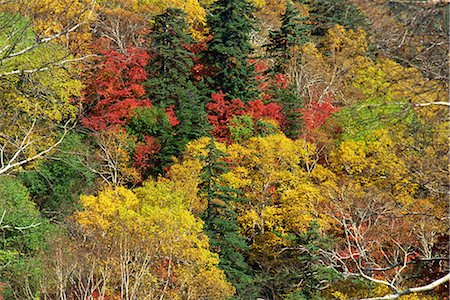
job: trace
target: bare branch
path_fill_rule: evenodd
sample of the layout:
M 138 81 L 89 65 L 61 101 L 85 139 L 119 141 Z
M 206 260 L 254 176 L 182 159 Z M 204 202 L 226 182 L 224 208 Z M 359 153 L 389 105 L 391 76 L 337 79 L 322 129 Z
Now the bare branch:
M 37 227 L 41 225 L 42 223 L 40 222 L 38 223 L 33 223 L 29 225 L 25 226 L 16 226 L 6 225 L 0 226 L 0 230 L 8 229 L 17 230 L 21 231 Z M 7 211 L 5 210 L 4 210 L 0 218 L 0 225 L 2 224 Z
M 450 273 L 447 274 L 447 275 L 427 285 L 419 287 L 405 289 L 405 290 L 398 291 L 397 293 L 388 295 L 387 296 L 371 298 L 366 298 L 360 300 L 384 300 L 397 299 L 401 296 L 402 296 L 414 293 L 419 293 L 429 291 L 437 287 L 438 286 L 450 281 Z
M 19 51 L 12 53 L 9 54 L 5 57 L 0 60 L 1 61 L 6 61 L 18 56 L 22 55 L 34 49 L 40 45 L 46 43 L 48 43 L 64 35 L 74 31 L 81 26 L 87 23 L 85 22 L 81 22 L 72 27 L 57 33 L 49 37 L 41 39 L 37 41 L 32 45 L 25 48 Z
M 18 74 L 28 74 L 37 72 L 46 71 L 54 67 L 61 67 L 65 65 L 66 64 L 85 60 L 90 57 L 94 57 L 98 55 L 87 55 L 82 57 L 73 59 L 68 59 L 57 62 L 53 62 L 44 67 L 37 68 L 33 69 L 23 70 L 16 70 L 0 74 L 0 78 L 6 76 Z
M 414 104 L 414 107 L 423 107 L 433 105 L 447 106 L 450 107 L 450 102 L 445 102 L 440 101 L 436 102 L 422 103 L 420 103 Z
M 5 173 L 13 169 L 28 163 L 44 156 L 55 148 L 61 144 L 65 137 L 74 126 L 69 127 L 69 120 L 63 127 L 64 131 L 60 138 L 54 143 L 50 146 L 38 153 L 30 157 L 14 162 L 18 158 L 20 153 L 23 153 L 24 150 L 33 143 L 33 141 L 29 141 L 25 143 L 33 128 L 33 126 L 27 134 L 22 141 L 20 146 L 14 154 L 12 159 L 8 161 L 8 163 L 0 168 L 0 175 Z

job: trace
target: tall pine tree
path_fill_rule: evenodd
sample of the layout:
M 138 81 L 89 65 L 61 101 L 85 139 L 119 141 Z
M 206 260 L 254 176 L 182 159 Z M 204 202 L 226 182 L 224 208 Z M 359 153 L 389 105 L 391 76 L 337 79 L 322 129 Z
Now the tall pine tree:
M 368 22 L 366 18 L 359 8 L 353 4 L 348 0 L 295 0 L 300 3 L 308 5 L 310 20 L 312 24 L 312 35 L 316 37 L 321 37 L 325 35 L 328 29 L 337 24 L 341 25 L 347 29 L 357 29 L 358 27 L 367 28 L 368 26 Z
M 281 18 L 281 25 L 279 29 L 269 32 L 269 43 L 265 46 L 267 50 L 269 57 L 274 60 L 273 66 L 266 72 L 270 75 L 281 74 L 286 74 L 289 63 L 295 63 L 295 57 L 300 58 L 298 48 L 308 42 L 310 37 L 310 25 L 306 23 L 307 17 L 300 17 L 300 10 L 289 0 L 286 3 L 286 9 Z M 299 136 L 302 125 L 299 110 L 302 106 L 303 102 L 299 95 L 297 94 L 296 89 L 292 83 L 288 88 L 280 88 L 276 86 L 271 92 L 273 95 L 273 99 L 282 105 L 283 120 L 282 121 L 282 130 L 287 136 L 294 139 Z
M 237 222 L 237 214 L 234 207 L 235 203 L 241 201 L 238 190 L 225 186 L 222 182 L 221 175 L 229 171 L 224 158 L 225 154 L 218 149 L 215 144 L 215 140 L 211 138 L 207 146 L 207 154 L 200 158 L 204 164 L 201 176 L 201 195 L 207 199 L 208 203 L 207 209 L 203 217 L 205 224 L 205 231 L 209 238 L 212 251 L 218 253 L 220 260 L 219 267 L 225 272 L 228 281 L 232 283 L 236 288 L 237 292 L 236 299 L 250 299 L 255 298 L 254 293 L 256 289 L 251 286 L 252 282 L 251 271 L 245 260 L 243 253 L 248 247 L 243 237 L 239 231 L 239 226 Z
M 163 166 L 171 162 L 171 157 L 182 152 L 187 142 L 206 135 L 209 129 L 205 109 L 205 104 L 208 98 L 202 94 L 192 80 L 191 71 L 194 64 L 193 54 L 186 48 L 195 42 L 188 33 L 188 26 L 185 20 L 186 15 L 181 9 L 168 8 L 166 12 L 155 17 L 152 31 L 149 35 L 151 42 L 151 59 L 148 65 L 148 80 L 145 84 L 148 96 L 157 109 L 170 111 L 169 118 L 174 126 L 171 133 L 165 136 L 161 146 L 160 159 Z
M 286 1 L 286 11 L 281 17 L 281 25 L 279 29 L 269 32 L 270 43 L 266 45 L 267 50 L 269 54 L 274 60 L 274 68 L 271 70 L 277 73 L 285 73 L 287 65 L 297 51 L 296 47 L 303 45 L 309 41 L 310 31 L 310 26 L 305 21 L 308 19 L 305 17 L 301 17 L 299 12 L 290 0 Z
M 218 0 L 212 4 L 207 20 L 212 38 L 207 44 L 207 48 L 203 55 L 204 60 L 212 69 L 214 74 L 210 80 L 210 85 L 213 90 L 222 90 L 231 99 L 239 98 L 245 102 L 258 98 L 257 84 L 254 66 L 248 63 L 249 56 L 252 52 L 252 47 L 250 43 L 250 34 L 254 27 L 253 5 L 247 0 Z

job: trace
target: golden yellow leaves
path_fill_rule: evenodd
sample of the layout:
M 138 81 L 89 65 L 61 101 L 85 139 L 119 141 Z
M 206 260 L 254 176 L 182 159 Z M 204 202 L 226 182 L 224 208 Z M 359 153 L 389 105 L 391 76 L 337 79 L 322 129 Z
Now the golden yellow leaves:
M 332 94 L 336 100 L 346 103 L 353 103 L 361 97 L 360 92 L 351 85 L 352 79 L 360 70 L 367 68 L 370 64 L 371 60 L 365 56 L 368 48 L 367 41 L 367 35 L 362 29 L 354 30 L 345 30 L 341 25 L 336 25 L 328 30 L 327 34 L 323 38 L 323 43 L 320 48 L 312 43 L 308 43 L 300 47 L 297 61 L 291 62 L 288 71 L 290 77 L 297 83 L 297 87 L 301 95 L 305 98 L 311 101 L 320 96 L 322 92 Z
M 398 155 L 394 141 L 391 139 L 386 130 L 378 130 L 371 134 L 367 140 L 363 141 L 348 140 L 341 143 L 336 150 L 331 153 L 331 162 L 334 168 L 339 171 L 343 171 L 355 180 L 363 185 L 367 184 L 381 187 L 392 186 L 392 191 L 396 194 L 408 194 L 412 193 L 415 187 L 409 183 L 408 172 L 406 164 Z
M 280 134 L 264 137 L 252 138 L 241 144 L 236 143 L 226 146 L 220 143 L 216 143 L 217 148 L 228 155 L 224 159 L 230 163 L 231 170 L 221 176 L 227 186 L 241 190 L 248 202 L 244 204 L 235 204 L 239 213 L 239 220 L 243 231 L 249 236 L 275 231 L 280 232 L 303 232 L 313 220 L 317 221 L 320 215 L 317 211 L 318 206 L 325 200 L 323 190 L 333 187 L 335 179 L 333 174 L 325 168 L 317 164 L 316 146 L 301 139 L 294 141 Z M 182 174 L 198 175 L 201 167 L 198 157 L 205 155 L 208 138 L 202 138 L 187 145 L 187 149 L 182 162 L 174 165 L 171 170 L 171 179 L 184 178 L 184 182 L 192 188 L 195 184 L 193 180 Z M 188 166 L 194 167 L 189 172 Z M 324 225 L 328 222 L 318 221 Z
M 262 8 L 267 4 L 266 1 L 267 0 L 251 0 L 251 1 L 256 8 Z
M 180 0 L 141 0 L 138 1 L 140 6 L 147 6 L 153 8 L 153 12 L 157 14 L 162 13 L 168 8 L 177 8 L 185 11 L 188 16 L 189 23 L 206 23 L 206 13 L 204 9 L 201 5 L 198 0 L 186 0 L 188 1 Z
M 314 145 L 302 140 L 293 141 L 280 134 L 263 137 L 253 138 L 242 144 L 233 144 L 227 147 L 226 151 L 228 155 L 226 159 L 231 162 L 232 170 L 222 176 L 227 185 L 241 190 L 248 202 L 244 204 L 236 204 L 239 214 L 238 220 L 245 235 L 252 237 L 254 249 L 264 246 L 257 241 L 273 246 L 284 244 L 286 241 L 274 233 L 285 234 L 305 231 L 313 220 L 317 221 L 320 216 L 316 210 L 324 198 L 321 189 L 325 188 L 322 182 L 327 182 L 327 177 L 331 177 L 330 173 L 321 168 L 316 168 L 316 150 Z M 325 226 L 327 222 L 319 220 Z
M 132 191 L 123 187 L 108 188 L 100 192 L 98 196 L 82 196 L 80 200 L 85 210 L 76 214 L 75 218 L 90 238 L 91 247 L 106 252 L 102 253 L 109 260 L 100 262 L 97 271 L 108 270 L 110 281 L 100 283 L 103 290 L 120 290 L 124 285 L 123 278 L 129 278 L 133 284 L 137 298 L 160 293 L 171 299 L 182 299 L 186 294 L 195 299 L 226 299 L 234 293 L 234 288 L 226 282 L 224 273 L 217 268 L 218 257 L 209 251 L 208 239 L 202 232 L 203 222 L 195 217 L 189 210 L 189 204 L 184 191 L 176 191 L 170 183 L 148 181 L 140 188 Z M 129 265 L 124 269 L 124 263 Z
M 252 2 L 255 7 L 259 8 L 263 7 L 266 3 L 266 0 L 250 0 L 250 2 Z M 199 0 L 200 4 L 204 6 L 208 6 L 217 1 L 218 0 Z
M 127 212 L 137 210 L 137 206 L 139 202 L 135 194 L 131 191 L 123 187 L 118 187 L 114 189 L 107 189 L 99 193 L 99 196 L 81 196 L 80 201 L 85 209 L 84 211 L 77 214 L 76 217 L 77 221 L 89 230 L 94 230 L 96 229 L 104 232 L 120 230 L 121 223 L 115 223 L 116 220 L 131 219 Z
M 222 159 L 229 164 L 230 170 L 221 176 L 223 185 L 240 190 L 244 202 L 236 202 L 231 204 L 237 213 L 241 233 L 249 239 L 251 243 L 250 259 L 259 261 L 278 257 L 278 251 L 284 247 L 291 245 L 293 235 L 304 233 L 313 222 L 320 224 L 323 231 L 331 227 L 332 220 L 323 213 L 322 206 L 327 205 L 326 192 L 335 186 L 335 177 L 331 172 L 317 162 L 317 151 L 316 146 L 301 139 L 294 141 L 281 134 L 276 134 L 263 137 L 251 138 L 245 142 L 228 145 L 216 143 L 216 147 L 227 155 Z M 198 193 L 198 179 L 191 178 L 199 175 L 203 166 L 201 159 L 206 154 L 209 138 L 202 138 L 187 145 L 183 158 L 171 167 L 169 179 L 183 182 L 174 184 Z M 202 203 L 205 208 L 207 204 L 200 193 L 197 200 L 193 203 Z
M 11 4 L 5 5 L 4 10 L 13 13 L 18 13 L 33 20 L 33 30 L 41 39 L 50 37 L 72 50 L 78 52 L 82 49 L 85 50 L 91 37 L 90 24 L 95 18 L 96 1 L 90 0 L 20 0 L 16 1 L 11 1 Z
M 200 215 L 206 208 L 207 204 L 205 200 L 198 197 L 199 188 L 200 180 L 199 176 L 200 176 L 202 169 L 202 165 L 197 159 L 187 158 L 178 163 L 176 162 L 170 169 L 169 175 L 169 179 L 165 179 L 172 183 L 175 189 L 182 190 L 186 192 L 186 199 L 188 202 L 188 206 L 196 216 Z
M 346 30 L 342 25 L 336 25 L 327 32 L 325 37 L 324 46 L 327 50 L 331 52 L 331 55 L 336 55 L 348 59 L 357 56 L 364 56 L 368 48 L 367 39 L 367 35 L 365 31 L 361 29 L 353 30 Z
M 187 21 L 190 26 L 190 30 L 192 35 L 195 39 L 202 39 L 204 34 L 202 31 L 206 26 L 206 12 L 204 8 L 198 0 L 140 0 L 138 1 L 140 9 L 141 8 L 149 11 L 153 14 L 160 14 L 164 12 L 167 8 L 175 8 L 183 10 L 187 15 Z

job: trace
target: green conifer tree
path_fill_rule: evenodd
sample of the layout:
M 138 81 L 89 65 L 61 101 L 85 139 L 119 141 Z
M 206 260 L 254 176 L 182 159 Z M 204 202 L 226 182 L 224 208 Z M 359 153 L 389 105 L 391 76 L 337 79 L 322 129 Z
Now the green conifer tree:
M 206 64 L 210 65 L 214 73 L 210 81 L 210 85 L 213 90 L 222 90 L 229 98 L 234 99 L 239 98 L 245 102 L 256 99 L 258 95 L 254 66 L 247 61 L 252 51 L 252 47 L 250 43 L 250 34 L 254 27 L 253 5 L 247 0 L 218 0 L 212 4 L 207 20 L 212 38 L 207 44 L 207 50 L 202 54 Z
M 325 35 L 328 29 L 337 24 L 341 25 L 347 29 L 356 29 L 359 27 L 366 28 L 368 24 L 367 20 L 363 13 L 353 4 L 348 0 L 296 0 L 300 3 L 308 5 L 309 13 L 312 26 L 312 36 L 321 37 Z
M 275 101 L 282 105 L 282 114 L 283 118 L 282 121 L 281 128 L 284 134 L 289 138 L 294 139 L 298 138 L 304 125 L 301 116 L 299 109 L 303 107 L 303 100 L 298 93 L 296 88 L 294 84 L 290 84 L 287 88 L 283 89 L 276 87 L 272 90 L 274 102 Z
M 292 2 L 288 0 L 286 3 L 286 10 L 281 19 L 281 25 L 279 29 L 269 32 L 270 43 L 266 45 L 267 50 L 269 54 L 275 61 L 274 66 L 271 71 L 278 73 L 285 73 L 287 63 L 292 59 L 296 52 L 295 46 L 301 46 L 309 41 L 310 31 L 310 25 L 305 23 L 306 17 L 301 17 L 299 12 L 292 3 Z
M 207 198 L 208 204 L 207 209 L 203 217 L 205 224 L 205 231 L 209 238 L 212 251 L 218 253 L 220 260 L 219 267 L 224 270 L 228 281 L 232 283 L 236 288 L 237 292 L 236 299 L 254 299 L 255 288 L 251 286 L 252 282 L 252 278 L 250 269 L 245 260 L 243 253 L 248 247 L 243 237 L 239 231 L 239 226 L 237 222 L 237 214 L 233 204 L 243 200 L 239 195 L 239 191 L 235 189 L 225 186 L 222 182 L 221 175 L 226 173 L 229 169 L 223 159 L 225 154 L 218 149 L 215 144 L 215 140 L 212 137 L 207 147 L 207 154 L 200 158 L 205 164 L 201 177 L 202 182 L 201 187 L 201 195 Z
M 148 65 L 148 79 L 145 84 L 148 96 L 157 108 L 163 110 L 171 107 L 179 124 L 173 127 L 172 132 L 163 138 L 160 159 L 163 167 L 171 162 L 171 157 L 182 152 L 187 142 L 206 135 L 209 128 L 206 116 L 205 105 L 208 98 L 202 94 L 194 83 L 191 76 L 191 70 L 194 64 L 192 53 L 186 48 L 195 42 L 188 33 L 188 26 L 185 19 L 185 13 L 180 9 L 168 8 L 166 12 L 155 17 L 152 32 L 150 33 L 152 58 Z

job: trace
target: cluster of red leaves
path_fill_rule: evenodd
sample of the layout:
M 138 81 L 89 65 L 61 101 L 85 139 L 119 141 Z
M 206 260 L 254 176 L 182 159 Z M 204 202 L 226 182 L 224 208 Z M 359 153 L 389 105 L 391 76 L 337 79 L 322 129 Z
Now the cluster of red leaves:
M 143 143 L 139 143 L 137 146 L 133 156 L 133 165 L 141 171 L 145 171 L 150 169 L 153 165 L 154 159 L 153 159 L 159 152 L 161 148 L 155 138 L 151 136 L 145 136 Z
M 249 59 L 248 62 L 249 64 L 253 65 L 256 75 L 255 74 L 255 79 L 259 82 L 258 89 L 261 93 L 263 96 L 269 89 L 271 81 L 271 77 L 266 74 L 267 70 L 269 69 L 267 61 L 256 59 Z
M 126 54 L 110 50 L 102 53 L 102 57 L 91 72 L 91 75 L 84 93 L 83 101 L 87 106 L 86 116 L 82 120 L 83 125 L 95 130 L 102 130 L 115 125 L 122 125 L 126 123 L 135 108 L 142 107 L 151 107 L 151 100 L 144 98 L 145 90 L 142 84 L 146 79 L 147 75 L 144 67 L 148 64 L 149 56 L 143 49 L 129 47 Z
M 255 78 L 259 83 L 258 88 L 261 93 L 261 98 L 265 101 L 270 101 L 273 97 L 272 91 L 275 89 L 279 89 L 282 90 L 287 88 L 289 83 L 288 76 L 284 74 L 279 73 L 274 76 L 267 75 L 268 68 L 268 62 L 264 60 L 250 59 L 249 63 L 254 65 L 256 75 Z
M 250 115 L 254 121 L 262 119 L 271 119 L 277 121 L 281 125 L 282 117 L 281 110 L 282 108 L 280 104 L 272 103 L 264 104 L 260 99 L 254 101 L 250 101 L 247 105 L 246 114 Z
M 102 295 L 97 289 L 93 291 L 91 297 L 86 297 L 86 300 L 90 299 L 97 300 L 101 300 L 99 299 L 106 300 L 116 300 L 120 299 L 120 296 L 118 295 L 114 296 Z
M 208 103 L 206 107 L 208 114 L 208 120 L 213 127 L 212 134 L 218 141 L 225 142 L 231 142 L 229 126 L 230 121 L 236 116 L 247 115 L 252 117 L 255 122 L 261 119 L 271 119 L 277 121 L 280 125 L 282 118 L 281 109 L 281 105 L 274 103 L 264 104 L 261 100 L 249 101 L 246 106 L 240 99 L 227 100 L 225 94 L 221 92 L 217 93 L 213 93 L 212 98 L 213 102 Z
M 326 95 L 324 98 L 318 101 L 313 101 L 304 108 L 300 109 L 299 111 L 302 115 L 304 122 L 305 128 L 307 131 L 311 131 L 324 125 L 329 117 L 334 113 L 340 110 L 332 105 L 332 98 L 330 95 Z
M 165 109 L 165 112 L 168 118 L 168 120 L 171 126 L 173 127 L 179 124 L 180 122 L 177 118 L 175 114 L 174 107 L 174 105 L 171 105 Z
M 199 81 L 206 77 L 208 77 L 212 75 L 213 71 L 211 67 L 206 65 L 202 63 L 199 55 L 201 52 L 205 51 L 207 47 L 207 42 L 212 38 L 207 36 L 206 40 L 201 43 L 197 43 L 190 45 L 185 45 L 185 49 L 192 53 L 193 55 L 193 59 L 194 65 L 191 70 L 192 76 L 195 80 Z
M 269 68 L 266 61 L 257 59 L 250 59 L 249 58 L 248 63 L 253 65 L 257 74 L 257 76 L 262 76 L 268 69 Z
M 287 88 L 289 83 L 288 76 L 286 74 L 282 74 L 280 73 L 275 76 L 275 83 L 279 89 L 285 89 Z
M 244 103 L 239 99 L 235 99 L 230 101 L 224 98 L 227 96 L 221 92 L 217 93 L 213 93 L 212 98 L 213 102 L 208 103 L 206 107 L 208 114 L 208 120 L 213 127 L 212 134 L 218 141 L 223 142 L 230 140 L 230 134 L 229 130 L 228 125 L 234 116 L 244 115 L 245 113 Z

